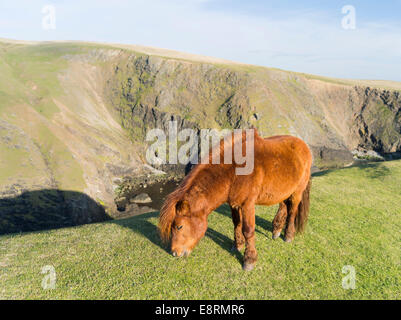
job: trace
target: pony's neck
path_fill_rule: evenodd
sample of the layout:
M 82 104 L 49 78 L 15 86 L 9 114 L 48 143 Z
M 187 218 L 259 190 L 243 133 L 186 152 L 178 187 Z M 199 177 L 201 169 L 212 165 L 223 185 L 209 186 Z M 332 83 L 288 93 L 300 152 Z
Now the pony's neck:
M 188 189 L 188 191 L 184 197 L 190 204 L 192 212 L 201 212 L 207 215 L 224 203 L 228 201 L 228 193 L 230 185 L 230 179 L 228 174 L 222 174 L 221 167 L 218 165 L 213 165 L 213 168 L 208 167 L 208 170 L 203 169 L 198 171 L 192 181 L 191 185 Z M 211 164 L 206 166 L 212 166 Z

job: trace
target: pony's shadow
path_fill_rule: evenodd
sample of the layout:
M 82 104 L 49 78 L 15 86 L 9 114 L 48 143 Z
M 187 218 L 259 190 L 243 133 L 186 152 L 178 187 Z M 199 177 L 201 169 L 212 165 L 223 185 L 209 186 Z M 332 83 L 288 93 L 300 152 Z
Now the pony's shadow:
M 151 212 L 149 213 L 141 214 L 133 217 L 119 220 L 112 220 L 107 223 L 116 224 L 123 227 L 127 228 L 138 234 L 142 235 L 155 245 L 161 248 L 166 252 L 169 253 L 167 246 L 163 243 L 159 235 L 157 226 L 150 222 L 149 219 L 156 218 L 159 216 L 159 212 Z
M 206 233 L 206 235 L 222 248 L 231 253 L 235 255 L 238 261 L 242 262 L 243 258 L 241 253 L 236 250 L 232 250 L 233 244 L 234 244 L 234 240 L 220 233 L 209 227 Z M 255 231 L 269 238 L 272 236 L 267 233 L 260 230 L 266 230 L 271 233 L 273 232 L 273 227 L 271 222 L 262 218 L 258 216 L 255 216 L 255 224 L 260 228 L 255 228 Z M 231 207 L 226 203 L 214 210 L 216 212 L 232 220 L 231 215 Z M 234 228 L 233 224 L 231 228 Z
M 209 227 L 207 230 L 206 235 L 208 237 L 211 239 L 223 249 L 234 255 L 239 262 L 242 262 L 242 255 L 239 251 L 231 249 L 233 248 L 234 241 L 226 236 L 215 230 Z
M 112 220 L 106 223 L 112 223 L 129 229 L 136 233 L 140 234 L 147 238 L 151 242 L 162 249 L 167 253 L 171 253 L 170 252 L 169 246 L 163 243 L 159 235 L 158 229 L 156 225 L 150 222 L 149 219 L 157 218 L 159 216 L 159 212 L 152 212 L 143 214 L 133 217 L 125 219 L 117 220 Z M 209 227 L 205 235 L 212 240 L 217 244 L 223 249 L 234 255 L 238 261 L 242 262 L 242 255 L 240 252 L 231 250 L 233 245 L 233 240 L 217 231 Z
M 256 215 L 255 218 L 255 223 L 259 228 L 254 229 L 256 232 L 266 236 L 267 237 L 269 237 L 269 234 L 261 231 L 260 229 L 265 230 L 266 230 L 271 233 L 273 232 L 273 226 L 271 222 Z M 220 207 L 215 210 L 215 212 L 219 213 L 231 219 L 231 209 L 230 207 L 227 203 L 220 206 Z

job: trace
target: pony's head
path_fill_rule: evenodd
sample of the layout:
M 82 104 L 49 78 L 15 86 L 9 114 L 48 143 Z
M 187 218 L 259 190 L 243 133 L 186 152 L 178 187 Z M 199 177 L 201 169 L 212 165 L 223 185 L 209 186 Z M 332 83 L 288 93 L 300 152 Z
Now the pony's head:
M 159 229 L 161 237 L 165 243 L 171 241 L 171 249 L 173 256 L 180 257 L 189 255 L 197 244 L 203 237 L 207 229 L 207 219 L 206 215 L 199 215 L 195 212 L 191 212 L 190 204 L 185 200 L 180 200 L 176 201 L 174 193 L 168 197 L 161 210 L 159 222 Z

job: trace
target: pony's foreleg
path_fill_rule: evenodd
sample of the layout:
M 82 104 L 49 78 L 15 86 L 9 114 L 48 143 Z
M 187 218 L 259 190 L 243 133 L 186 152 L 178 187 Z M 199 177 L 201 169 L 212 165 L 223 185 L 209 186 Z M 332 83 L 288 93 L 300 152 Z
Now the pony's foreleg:
M 287 210 L 287 206 L 284 201 L 279 204 L 279 208 L 275 217 L 273 221 L 273 236 L 272 236 L 274 240 L 278 238 L 280 236 L 281 232 L 285 225 L 288 211 Z
M 232 249 L 233 251 L 236 250 L 240 251 L 244 248 L 245 240 L 242 229 L 242 217 L 239 209 L 231 207 L 232 217 L 233 222 L 234 226 L 234 245 Z
M 244 261 L 243 268 L 244 270 L 249 271 L 253 269 L 257 260 L 257 253 L 255 245 L 255 208 L 253 203 L 244 206 L 241 208 L 242 220 L 243 223 L 242 230 L 245 238 L 246 246 L 244 257 Z
M 287 221 L 287 225 L 285 235 L 285 241 L 288 242 L 292 242 L 295 236 L 296 231 L 294 221 L 295 223 L 295 219 L 298 212 L 298 207 L 302 199 L 302 191 L 301 193 L 297 192 L 292 195 L 287 201 L 289 205 Z

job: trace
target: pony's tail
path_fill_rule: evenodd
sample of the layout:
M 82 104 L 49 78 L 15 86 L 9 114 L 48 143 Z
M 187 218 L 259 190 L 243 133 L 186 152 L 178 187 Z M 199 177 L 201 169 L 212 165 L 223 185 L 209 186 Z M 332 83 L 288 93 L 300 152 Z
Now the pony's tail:
M 309 212 L 310 204 L 310 195 L 311 183 L 311 179 L 310 177 L 307 186 L 303 192 L 302 199 L 298 207 L 298 212 L 294 221 L 296 229 L 297 232 L 301 233 L 304 231 L 307 221 Z
M 176 215 L 176 207 L 177 201 L 176 196 L 177 192 L 173 192 L 168 196 L 163 205 L 160 211 L 159 221 L 158 226 L 160 236 L 163 242 L 166 243 L 170 240 L 171 234 L 171 227 Z

